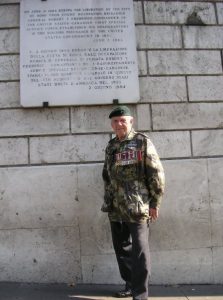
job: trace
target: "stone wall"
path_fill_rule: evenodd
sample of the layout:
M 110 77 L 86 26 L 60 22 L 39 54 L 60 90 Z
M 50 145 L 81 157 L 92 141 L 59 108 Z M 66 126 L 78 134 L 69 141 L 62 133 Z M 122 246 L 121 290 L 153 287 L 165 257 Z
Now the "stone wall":
M 161 157 L 166 171 L 167 185 L 159 220 L 151 226 L 152 283 L 159 284 L 198 283 L 223 283 L 223 207 L 222 202 L 223 184 L 223 1 L 134 1 L 141 99 L 138 105 L 130 105 L 137 120 L 136 128 L 149 134 Z M 101 175 L 105 147 L 112 134 L 107 116 L 113 106 L 89 106 L 35 109 L 24 109 L 20 106 L 19 89 L 19 0 L 0 0 L 0 205 L 0 281 L 47 282 L 121 283 L 112 246 L 107 216 L 100 211 L 103 195 L 103 187 Z

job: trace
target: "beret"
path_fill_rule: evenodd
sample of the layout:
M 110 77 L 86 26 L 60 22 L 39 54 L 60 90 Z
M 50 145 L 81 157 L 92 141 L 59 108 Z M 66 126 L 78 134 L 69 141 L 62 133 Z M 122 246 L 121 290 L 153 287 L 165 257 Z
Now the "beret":
M 123 116 L 132 116 L 130 109 L 126 106 L 119 106 L 115 108 L 114 108 L 110 114 L 109 115 L 110 120 L 112 117 Z

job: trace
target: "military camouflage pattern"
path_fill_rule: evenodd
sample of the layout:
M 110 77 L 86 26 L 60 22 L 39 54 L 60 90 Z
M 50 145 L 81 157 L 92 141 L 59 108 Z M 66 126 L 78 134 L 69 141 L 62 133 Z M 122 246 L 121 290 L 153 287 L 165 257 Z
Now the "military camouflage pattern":
M 146 222 L 149 218 L 149 207 L 154 208 L 159 208 L 164 190 L 165 180 L 163 168 L 155 148 L 154 146 L 147 136 L 141 133 L 138 133 L 132 130 L 124 141 L 119 141 L 117 137 L 110 140 L 106 149 L 104 166 L 102 175 L 103 177 L 105 190 L 104 201 L 101 210 L 107 212 L 111 221 L 140 222 Z

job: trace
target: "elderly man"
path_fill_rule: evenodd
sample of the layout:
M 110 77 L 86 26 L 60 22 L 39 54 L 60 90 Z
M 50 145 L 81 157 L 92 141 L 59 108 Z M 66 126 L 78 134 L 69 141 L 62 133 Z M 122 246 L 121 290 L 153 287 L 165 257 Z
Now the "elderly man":
M 127 106 L 117 106 L 110 114 L 111 126 L 117 137 L 110 140 L 106 149 L 105 160 L 103 171 L 103 177 L 105 188 L 104 202 L 101 208 L 103 212 L 108 212 L 111 227 L 112 239 L 121 276 L 125 283 L 125 289 L 114 296 L 121 298 L 132 296 L 136 300 L 142 300 L 147 299 L 150 271 L 149 238 L 149 220 L 153 221 L 157 219 L 162 196 L 164 189 L 164 173 L 162 165 L 153 144 L 145 134 L 133 131 L 133 118 L 131 112 Z

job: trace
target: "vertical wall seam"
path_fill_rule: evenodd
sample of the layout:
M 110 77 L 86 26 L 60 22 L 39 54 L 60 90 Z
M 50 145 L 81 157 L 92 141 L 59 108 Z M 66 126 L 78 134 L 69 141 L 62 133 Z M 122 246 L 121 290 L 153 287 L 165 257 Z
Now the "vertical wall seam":
M 147 70 L 146 74 L 147 76 L 150 75 L 149 68 L 149 59 L 148 55 L 149 57 L 149 52 L 147 51 L 145 51 L 146 55 L 146 72 Z
M 153 131 L 153 116 L 152 109 L 152 105 L 150 102 L 149 106 L 150 110 L 150 121 L 151 131 Z
M 217 8 L 217 4 L 215 3 L 213 3 L 214 7 L 216 20 L 216 24 L 219 24 L 218 14 L 217 10 L 218 12 Z
M 30 137 L 28 137 L 27 140 L 28 154 L 28 165 L 30 165 L 31 164 L 31 160 L 30 155 L 31 157 L 30 150 Z
M 78 228 L 79 241 L 80 249 L 80 274 L 81 272 L 80 276 L 80 280 L 82 284 L 83 282 L 83 269 L 82 252 L 82 248 L 81 235 L 80 224 L 80 220 L 79 216 L 77 216 Z M 77 165 L 76 170 L 76 185 L 77 189 L 76 193 L 75 198 L 78 199 L 78 190 L 79 182 L 78 184 L 79 180 L 78 178 L 79 174 L 78 176 L 79 167 Z
M 145 14 L 144 1 L 142 0 L 141 3 L 142 9 L 143 23 L 144 25 L 145 23 Z
M 193 148 L 193 143 L 192 130 L 189 131 L 190 137 L 190 147 L 191 153 L 191 157 L 194 157 Z
M 190 102 L 189 91 L 188 79 L 188 75 L 185 75 L 185 80 L 186 88 L 186 92 L 187 102 Z
M 223 50 L 221 50 L 220 53 L 221 57 L 222 71 L 223 73 Z
M 183 25 L 180 25 L 181 39 L 181 45 L 182 49 L 185 49 L 184 34 L 183 33 Z
M 71 134 L 72 133 L 72 129 L 71 118 L 71 107 L 69 107 L 69 133 Z
M 211 264 L 212 262 L 211 269 L 212 273 L 211 280 L 214 284 L 214 279 L 215 278 L 214 273 L 214 265 L 213 248 L 213 230 L 212 232 L 213 225 L 212 218 L 211 201 L 210 187 L 209 170 L 209 159 L 207 158 L 206 160 L 207 176 L 208 193 L 209 214 L 210 224 L 210 231 L 211 247 L 211 260 L 212 258 Z

